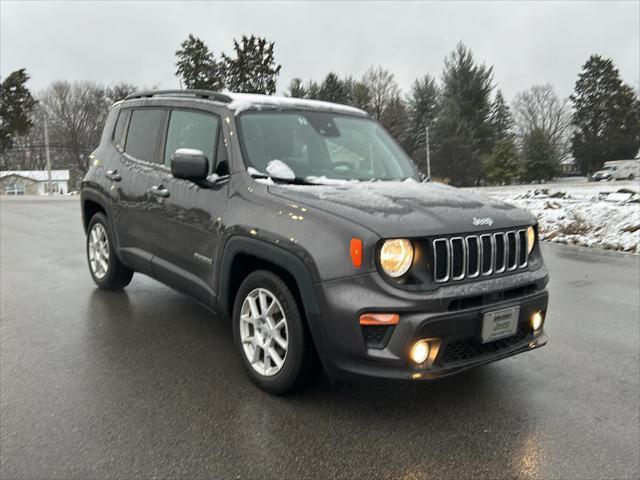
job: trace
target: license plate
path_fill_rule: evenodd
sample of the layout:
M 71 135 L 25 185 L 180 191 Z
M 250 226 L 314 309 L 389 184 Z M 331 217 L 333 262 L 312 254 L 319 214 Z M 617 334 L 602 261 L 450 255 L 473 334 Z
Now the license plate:
M 482 330 L 481 335 L 482 343 L 487 343 L 496 340 L 514 335 L 517 330 L 519 316 L 520 306 L 516 306 L 494 311 L 486 312 L 483 317 Z

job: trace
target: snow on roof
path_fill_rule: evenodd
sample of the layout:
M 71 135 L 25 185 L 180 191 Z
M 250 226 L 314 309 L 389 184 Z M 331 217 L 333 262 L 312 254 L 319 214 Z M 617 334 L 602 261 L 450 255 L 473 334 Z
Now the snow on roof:
M 253 108 L 259 109 L 262 107 L 281 109 L 288 109 L 321 110 L 339 113 L 353 114 L 363 116 L 368 114 L 364 111 L 355 107 L 328 102 L 315 100 L 311 100 L 289 97 L 272 96 L 256 94 L 236 93 L 226 93 L 232 100 L 228 107 L 237 114 L 245 110 Z
M 242 93 L 234 93 L 223 90 L 219 92 L 206 90 L 187 89 L 185 90 L 172 90 L 141 92 L 128 96 L 125 100 L 112 104 L 114 106 L 128 100 L 141 99 L 163 96 L 183 97 L 187 95 L 199 97 L 200 100 L 205 99 L 225 103 L 230 99 L 230 103 L 227 103 L 228 107 L 237 114 L 245 110 L 252 109 L 260 110 L 264 108 L 273 109 L 286 109 L 317 110 L 363 116 L 368 116 L 364 110 L 352 106 L 316 100 L 310 100 L 291 97 L 276 96 Z
M 31 179 L 32 180 L 40 182 L 47 181 L 49 180 L 48 175 L 48 171 L 44 170 L 39 170 L 37 171 L 0 171 L 0 178 L 11 176 L 18 176 Z M 70 177 L 69 170 L 51 170 L 51 181 L 68 181 Z

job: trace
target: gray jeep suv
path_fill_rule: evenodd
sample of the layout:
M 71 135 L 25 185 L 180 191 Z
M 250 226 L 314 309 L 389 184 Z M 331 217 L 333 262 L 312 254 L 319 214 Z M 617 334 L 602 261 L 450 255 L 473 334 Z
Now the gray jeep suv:
M 190 295 L 233 322 L 235 342 L 250 378 L 266 391 L 283 394 L 322 367 L 330 376 L 343 378 L 432 379 L 540 347 L 546 343 L 543 326 L 547 308 L 547 274 L 538 245 L 536 218 L 518 208 L 466 191 L 422 179 L 414 164 L 382 128 L 359 109 L 329 103 L 267 96 L 189 90 L 148 92 L 130 96 L 111 107 L 99 147 L 91 154 L 91 166 L 82 184 L 81 199 L 88 262 L 93 280 L 102 289 L 123 289 L 136 270 Z

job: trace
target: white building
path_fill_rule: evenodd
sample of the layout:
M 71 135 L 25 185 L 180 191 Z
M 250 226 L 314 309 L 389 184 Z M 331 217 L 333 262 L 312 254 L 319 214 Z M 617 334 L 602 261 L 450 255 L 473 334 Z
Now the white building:
M 31 195 L 47 195 L 49 192 L 49 180 L 48 171 L 42 170 L 40 171 L 0 171 L 0 194 L 15 195 L 20 195 L 24 194 Z M 50 189 L 52 194 L 64 195 L 68 194 L 69 170 L 51 170 L 51 187 Z

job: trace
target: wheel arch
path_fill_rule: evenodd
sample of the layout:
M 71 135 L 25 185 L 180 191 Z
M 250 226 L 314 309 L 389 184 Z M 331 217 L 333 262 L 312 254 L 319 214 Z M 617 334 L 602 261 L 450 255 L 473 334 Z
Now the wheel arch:
M 86 234 L 89 223 L 94 215 L 99 212 L 103 213 L 106 216 L 111 236 L 116 248 L 116 252 L 120 258 L 119 240 L 118 235 L 109 201 L 105 195 L 99 191 L 85 187 L 81 193 L 81 207 L 83 227 Z
M 218 298 L 221 309 L 226 315 L 231 316 L 235 294 L 243 278 L 253 271 L 261 269 L 273 270 L 277 274 L 281 274 L 288 285 L 293 286 L 299 295 L 306 313 L 313 314 L 319 314 L 318 304 L 313 287 L 313 281 L 312 276 L 302 259 L 290 251 L 261 240 L 237 235 L 228 239 L 223 250 L 219 281 L 220 288 Z
M 262 269 L 269 270 L 280 276 L 291 289 L 298 302 L 318 353 L 322 359 L 325 342 L 324 331 L 320 323 L 320 309 L 318 299 L 314 288 L 313 263 L 309 269 L 310 258 L 305 262 L 297 255 L 283 248 L 258 239 L 237 235 L 229 238 L 223 250 L 219 279 L 218 307 L 227 317 L 232 318 L 235 296 L 242 281 L 251 272 Z
M 83 227 L 86 233 L 90 222 L 93 217 L 96 213 L 102 213 L 106 215 L 106 211 L 102 204 L 91 199 L 84 199 L 82 203 L 82 211 Z

